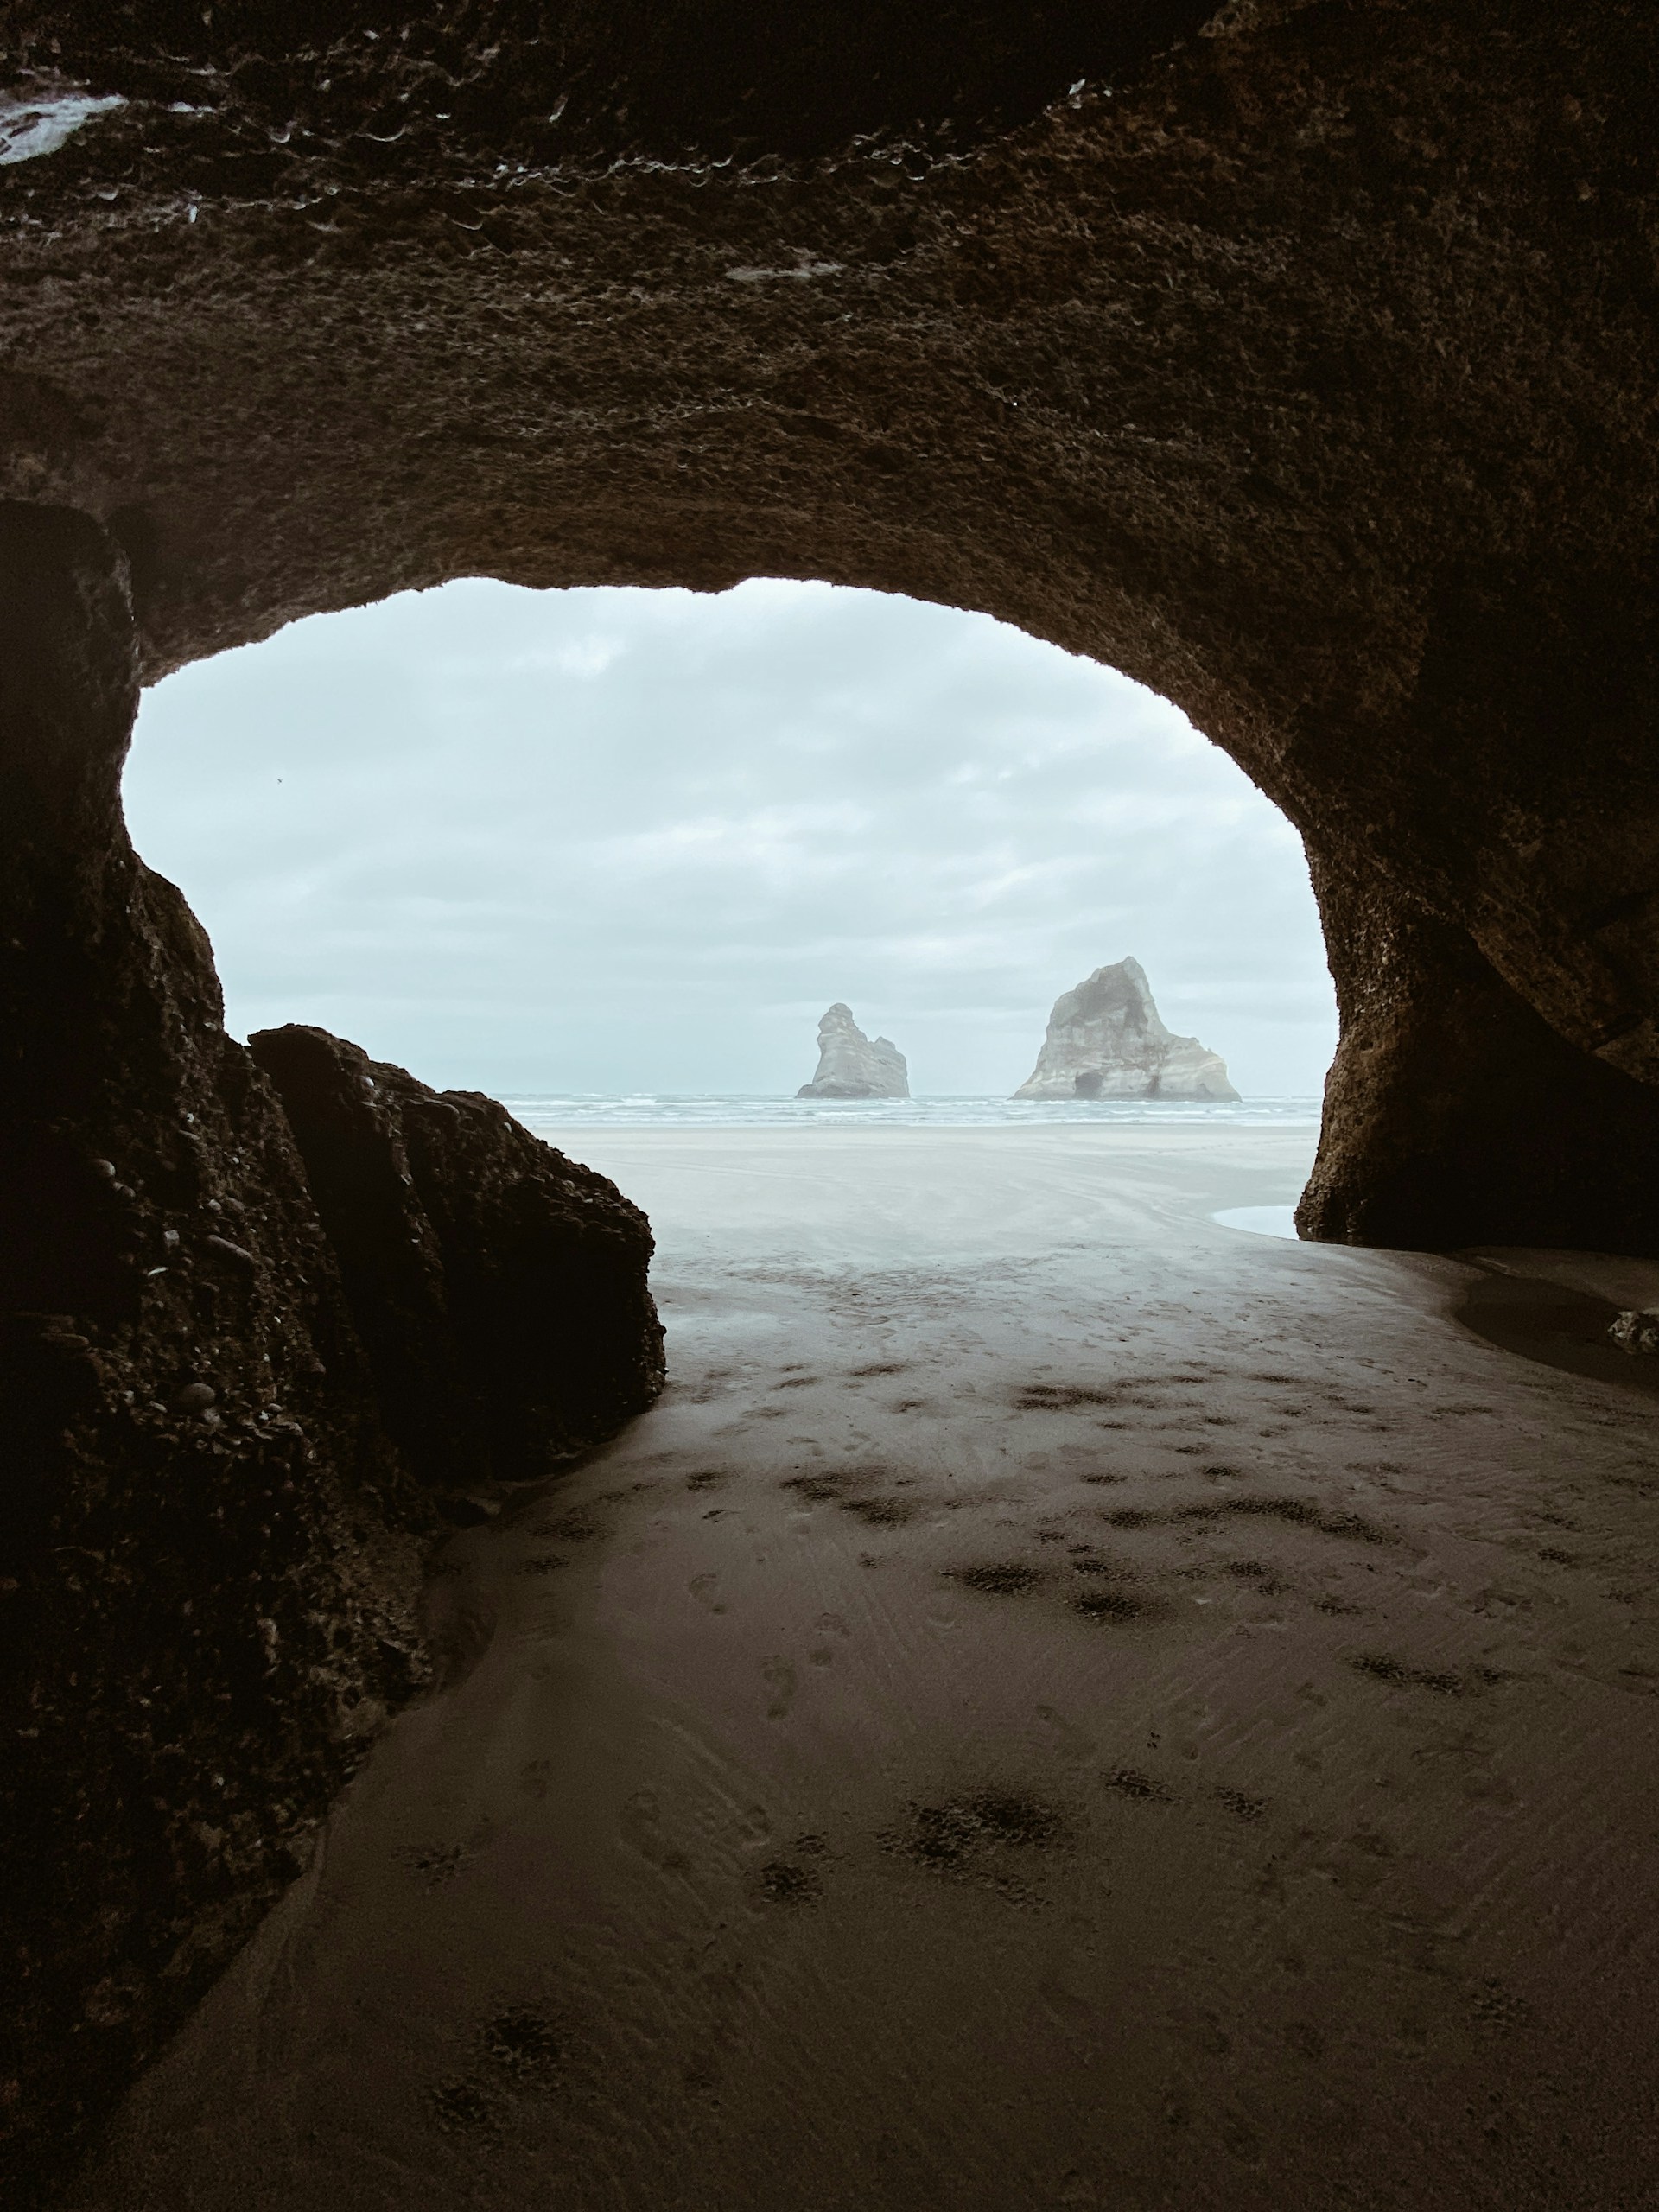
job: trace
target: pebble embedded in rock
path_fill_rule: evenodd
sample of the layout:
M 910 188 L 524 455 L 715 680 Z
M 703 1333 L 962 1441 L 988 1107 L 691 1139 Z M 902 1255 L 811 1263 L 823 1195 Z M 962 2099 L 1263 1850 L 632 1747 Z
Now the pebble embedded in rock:
M 1638 1355 L 1659 1352 L 1659 1306 L 1647 1309 L 1628 1309 L 1619 1313 L 1608 1329 L 1608 1338 L 1627 1354 Z

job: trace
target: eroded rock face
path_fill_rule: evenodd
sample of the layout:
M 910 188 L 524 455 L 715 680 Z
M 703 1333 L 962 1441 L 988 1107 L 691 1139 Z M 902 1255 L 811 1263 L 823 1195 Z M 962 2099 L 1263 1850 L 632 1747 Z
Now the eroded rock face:
M 1170 1033 L 1158 1012 L 1144 971 L 1132 957 L 1099 969 L 1055 1002 L 1035 1070 L 1014 1096 L 1043 1099 L 1084 1097 L 1107 1099 L 1237 1100 L 1223 1059 L 1193 1039 Z
M 433 1091 L 407 1073 L 315 1028 L 293 1026 L 253 1035 L 249 1050 L 280 1096 L 340 1268 L 347 1301 L 370 1363 L 383 1423 L 421 1480 L 457 1502 L 543 1478 L 649 1404 L 663 1386 L 662 1332 L 645 1285 L 652 1243 L 647 1219 L 606 1179 L 530 1135 L 498 1102 L 474 1093 Z
M 226 1037 L 208 945 L 178 893 L 137 860 L 122 824 L 118 783 L 137 695 L 124 556 L 84 514 L 0 506 L 0 2194 L 26 2204 L 191 2004 L 306 1856 L 314 1827 L 384 1718 L 427 1676 L 415 1607 L 424 1543 L 442 1525 L 429 1487 L 452 1479 L 434 1457 L 401 1449 L 381 1417 L 383 1314 L 398 1286 L 341 1268 L 280 1099 L 247 1050 Z M 644 1285 L 649 1234 L 632 1207 L 478 1101 L 447 1105 L 390 1069 L 404 1100 L 402 1149 L 438 1250 L 450 1333 L 428 1332 L 429 1352 L 453 1343 L 457 1392 L 485 1439 L 480 1478 L 537 1470 L 645 1402 L 660 1379 L 660 1337 Z M 592 1270 L 593 1310 L 570 1320 L 581 1271 Z M 322 1039 L 318 1049 L 344 1069 L 355 1052 Z
M 1355 861 L 1340 871 L 1314 868 L 1342 1022 L 1341 1044 L 1327 1081 L 1319 1153 L 1295 1217 L 1304 1236 L 1426 1249 L 1501 1243 L 1641 1254 L 1659 1252 L 1659 1093 L 1570 1045 L 1492 969 L 1468 934 L 1403 899 L 1378 871 Z
M 857 1027 L 849 1006 L 838 1001 L 828 1008 L 818 1027 L 819 1060 L 814 1078 L 798 1090 L 798 1097 L 837 1099 L 909 1097 L 906 1059 L 889 1039 L 879 1037 L 872 1040 Z

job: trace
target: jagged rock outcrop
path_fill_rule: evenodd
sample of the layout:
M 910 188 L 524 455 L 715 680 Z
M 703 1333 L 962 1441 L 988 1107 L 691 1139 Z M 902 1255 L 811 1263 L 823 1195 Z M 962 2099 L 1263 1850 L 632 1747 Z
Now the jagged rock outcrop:
M 910 1095 L 906 1057 L 886 1037 L 871 1039 L 856 1026 L 850 1009 L 842 1002 L 835 1002 L 822 1018 L 818 1027 L 819 1060 L 815 1077 L 798 1090 L 797 1097 L 835 1099 L 905 1098 Z
M 607 1180 L 531 1135 L 498 1102 L 472 1092 L 435 1092 L 408 1074 L 317 1028 L 292 1026 L 254 1034 L 249 1050 L 280 1096 L 340 1269 L 347 1302 L 370 1364 L 383 1424 L 419 1478 L 455 1502 L 543 1477 L 652 1402 L 663 1383 L 662 1331 L 645 1284 L 652 1244 L 648 1222 Z
M 444 1525 L 432 1495 L 454 1479 L 390 1411 L 379 1303 L 402 1295 L 394 1270 L 341 1264 L 284 1108 L 251 1052 L 226 1036 L 208 944 L 178 892 L 136 858 L 122 823 L 118 780 L 138 695 L 124 557 L 88 517 L 60 510 L 0 505 L 0 2196 L 26 2206 L 205 1987 L 308 1853 L 312 1830 L 381 1722 L 429 1674 L 416 1608 L 424 1545 Z M 423 1338 L 486 1440 L 468 1478 L 534 1471 L 648 1400 L 660 1375 L 660 1338 L 643 1283 L 650 1238 L 633 1208 L 479 1102 L 443 1102 L 390 1070 L 404 1158 L 439 1258 L 444 1313 Z M 355 1050 L 318 1037 L 315 1055 L 344 1070 Z M 594 1310 L 581 1314 L 576 1274 L 592 1267 Z
M 1052 1099 L 1082 1097 L 1103 1099 L 1237 1100 L 1223 1059 L 1192 1038 L 1176 1036 L 1167 1029 L 1158 1013 L 1145 972 L 1133 957 L 1101 968 L 1056 1001 L 1034 1072 L 1014 1095 L 1020 1098 Z

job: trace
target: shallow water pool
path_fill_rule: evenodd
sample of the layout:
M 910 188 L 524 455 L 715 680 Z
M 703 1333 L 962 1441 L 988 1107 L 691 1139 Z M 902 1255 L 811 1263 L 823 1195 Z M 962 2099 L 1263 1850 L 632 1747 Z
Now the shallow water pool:
M 1298 1235 L 1294 1218 L 1294 1204 L 1273 1205 L 1253 1205 L 1221 1210 L 1210 1217 L 1219 1225 L 1255 1234 L 1296 1239 Z

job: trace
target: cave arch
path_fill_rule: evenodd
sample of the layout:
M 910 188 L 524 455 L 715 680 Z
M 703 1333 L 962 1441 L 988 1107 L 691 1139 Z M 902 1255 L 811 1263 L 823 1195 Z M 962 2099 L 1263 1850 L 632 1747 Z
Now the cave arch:
M 162 1827 L 140 1818 L 143 1730 L 115 1643 L 76 1669 L 87 1616 L 40 1546 L 54 1511 L 86 1533 L 133 1454 L 110 1363 L 176 1366 L 173 1338 L 93 1340 L 121 1286 L 73 1281 L 54 1228 L 105 1202 L 59 1168 L 177 1122 L 192 1083 L 214 1087 L 223 1160 L 262 1157 L 296 1237 L 304 1209 L 270 1099 L 213 1038 L 213 979 L 189 915 L 137 870 L 111 800 L 136 681 L 308 613 L 470 572 L 536 585 L 619 581 L 717 587 L 747 574 L 807 575 L 979 608 L 1151 683 L 1231 753 L 1303 834 L 1322 905 L 1344 1031 L 1304 1231 L 1385 1243 L 1552 1243 L 1659 1249 L 1659 623 L 1656 623 L 1656 198 L 1649 160 L 1659 36 L 1637 0 L 1281 0 L 953 11 L 921 30 L 890 0 L 769 12 L 703 0 L 544 16 L 512 0 L 428 14 L 370 0 L 333 10 L 22 2 L 7 21 L 23 92 L 77 128 L 3 149 L 0 204 L 9 334 L 0 376 L 0 835 L 6 839 L 0 1020 L 16 1071 L 5 1100 L 22 1332 L 3 1373 L 32 1376 L 16 1526 L 36 1663 L 64 1763 L 30 1770 L 88 1872 L 63 1948 L 81 1977 L 22 2031 L 31 2125 L 65 2139 L 127 2073 L 274 1879 L 273 1806 L 316 1809 L 349 1762 L 315 1688 L 276 1669 L 243 1749 L 204 1722 Z M 365 1537 L 340 1550 L 340 1681 L 372 1692 L 390 1555 Z M 169 1852 L 226 1760 L 253 1839 L 212 1872 Z M 176 1933 L 141 1901 L 160 1880 L 207 1932 L 171 1983 Z M 365 1472 L 349 1406 L 333 1399 L 322 1483 Z
M 1658 676 L 1650 600 L 1654 315 L 1639 149 L 1652 42 L 1634 10 L 1358 9 L 1281 3 L 1222 11 L 1125 10 L 1099 54 L 1065 10 L 1030 26 L 1017 116 L 976 110 L 957 134 L 870 91 L 854 144 L 810 153 L 780 89 L 741 148 L 704 113 L 698 153 L 644 81 L 675 41 L 635 54 L 630 93 L 607 107 L 591 29 L 575 137 L 500 91 L 514 12 L 443 34 L 420 66 L 368 16 L 272 43 L 232 15 L 156 48 L 160 16 L 112 41 L 71 8 L 43 14 L 29 57 L 126 103 L 6 175 L 19 319 L 4 396 L 11 493 L 95 512 L 128 552 L 150 673 L 309 612 L 471 571 L 542 586 L 616 580 L 719 587 L 747 574 L 810 575 L 982 609 L 1153 684 L 1234 755 L 1306 838 L 1347 1026 L 1306 1231 L 1411 1244 L 1497 1239 L 1648 1246 L 1659 955 L 1650 922 L 1659 836 L 1649 757 Z M 161 101 L 194 71 L 189 115 Z

